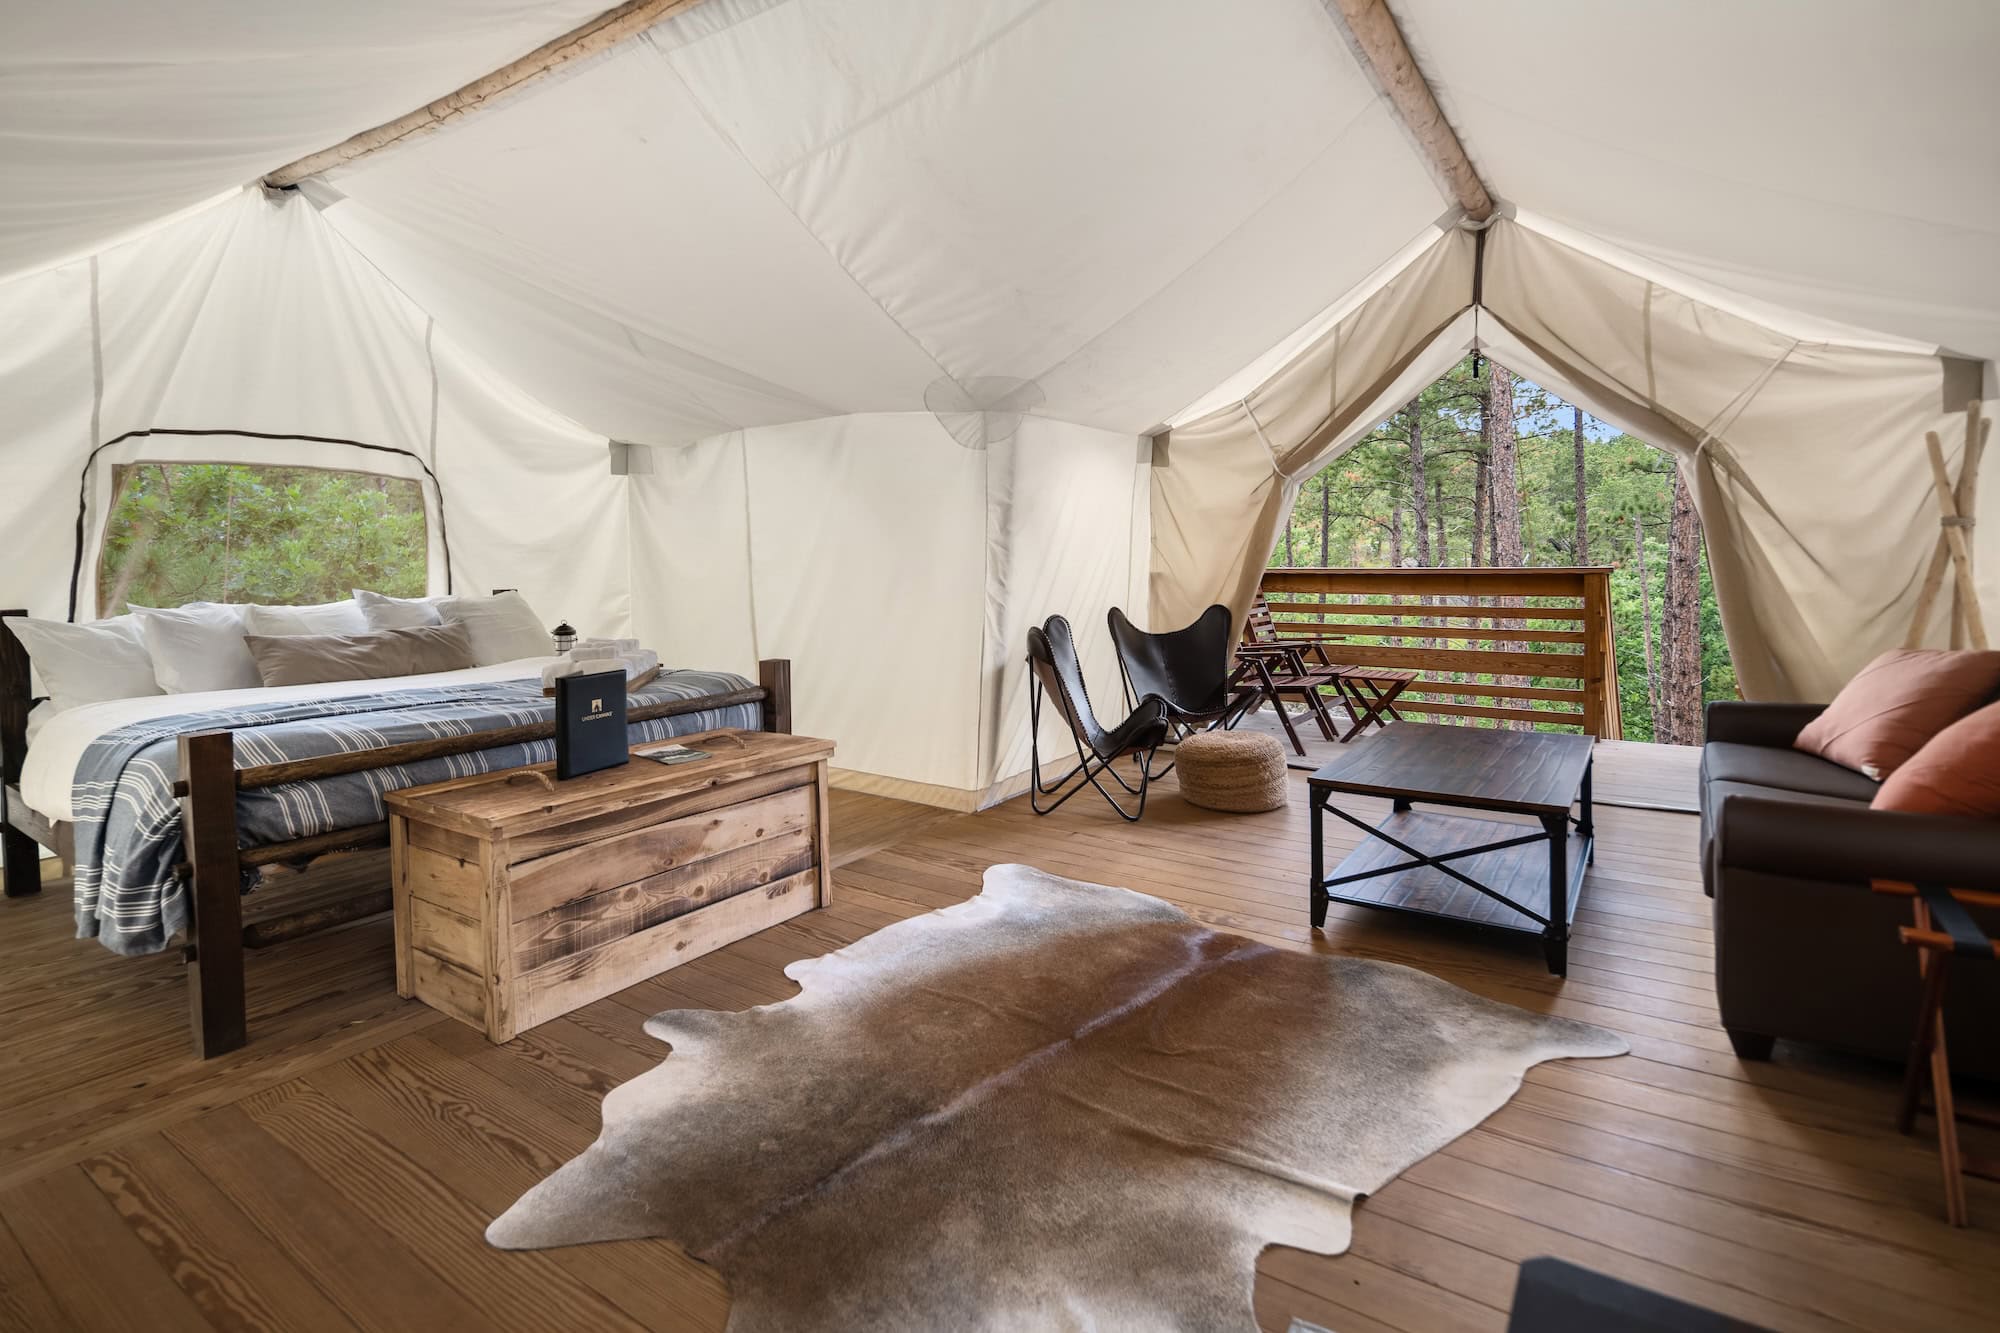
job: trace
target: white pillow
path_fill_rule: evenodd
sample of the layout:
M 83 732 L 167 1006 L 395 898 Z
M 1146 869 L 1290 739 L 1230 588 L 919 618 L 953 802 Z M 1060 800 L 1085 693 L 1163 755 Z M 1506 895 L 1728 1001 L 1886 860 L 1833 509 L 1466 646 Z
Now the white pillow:
M 354 597 L 364 615 L 368 629 L 377 631 L 435 626 L 443 623 L 438 611 L 439 598 L 399 598 L 356 588 Z
M 343 601 L 305 606 L 281 606 L 253 604 L 246 608 L 245 626 L 248 633 L 262 636 L 347 635 L 366 633 L 371 627 L 356 598 Z
M 170 694 L 253 688 L 263 683 L 244 640 L 248 607 L 243 605 L 200 602 L 176 609 L 132 607 L 152 658 L 155 677 L 161 689 Z
M 28 745 L 32 746 L 36 737 L 51 716 L 60 711 L 50 699 L 44 698 L 37 701 L 31 708 L 27 717 L 25 738 Z
M 548 657 L 554 655 L 553 638 L 521 594 L 512 591 L 491 596 L 457 596 L 440 599 L 436 608 L 446 624 L 463 623 L 470 633 L 473 657 L 481 667 L 532 657 Z
M 161 694 L 153 663 L 136 618 L 130 614 L 106 620 L 79 624 L 10 616 L 6 623 L 27 650 L 33 669 L 43 682 L 55 712 L 88 703 Z

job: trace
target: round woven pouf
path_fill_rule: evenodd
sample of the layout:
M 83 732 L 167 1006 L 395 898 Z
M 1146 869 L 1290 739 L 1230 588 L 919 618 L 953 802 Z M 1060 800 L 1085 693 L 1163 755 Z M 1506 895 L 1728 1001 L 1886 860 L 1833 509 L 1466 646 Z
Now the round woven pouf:
M 1287 802 L 1286 763 L 1282 746 L 1276 737 L 1258 732 L 1236 731 L 1206 731 L 1185 738 L 1176 749 L 1181 793 L 1189 803 L 1208 809 L 1236 813 L 1265 812 L 1283 807 Z

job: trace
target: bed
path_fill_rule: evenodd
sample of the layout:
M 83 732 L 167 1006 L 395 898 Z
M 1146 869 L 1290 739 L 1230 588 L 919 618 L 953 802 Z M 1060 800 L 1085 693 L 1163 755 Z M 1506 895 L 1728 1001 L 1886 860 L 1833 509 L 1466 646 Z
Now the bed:
M 385 858 L 356 856 L 388 846 L 382 795 L 397 788 L 552 759 L 552 704 L 542 693 L 541 671 L 553 658 L 529 658 L 429 675 L 107 700 L 36 717 L 31 743 L 32 678 L 27 651 L 12 631 L 0 623 L 0 760 L 4 760 L 5 888 L 9 897 L 40 891 L 40 846 L 52 850 L 72 872 L 78 932 L 121 954 L 152 954 L 182 941 L 192 992 L 191 1020 L 197 1053 L 210 1057 L 245 1043 L 243 953 L 390 910 Z M 632 743 L 727 727 L 790 731 L 790 663 L 760 662 L 758 681 L 719 672 L 668 669 L 627 696 Z

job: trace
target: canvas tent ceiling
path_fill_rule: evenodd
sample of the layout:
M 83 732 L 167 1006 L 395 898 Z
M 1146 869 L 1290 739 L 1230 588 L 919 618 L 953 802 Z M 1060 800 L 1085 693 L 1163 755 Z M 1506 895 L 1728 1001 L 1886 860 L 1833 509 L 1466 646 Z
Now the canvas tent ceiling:
M 1331 12 L 1316 0 L 963 0 L 710 0 L 516 95 L 268 200 L 251 191 L 108 250 L 109 239 L 440 95 L 582 21 L 601 3 L 305 6 L 244 16 L 193 0 L 77 7 L 33 1 L 0 18 L 0 273 L 0 318 L 23 333 L 0 354 L 0 382 L 21 421 L 0 454 L 9 532 L 33 533 L 0 596 L 48 611 L 68 555 L 60 497 L 90 446 L 131 425 L 243 425 L 372 437 L 441 456 L 459 562 L 594 631 L 635 626 L 680 658 L 723 667 L 786 651 L 800 660 L 799 726 L 835 735 L 848 766 L 915 792 L 966 800 L 1017 774 L 1026 736 L 1016 667 L 1022 626 L 1056 610 L 1091 628 L 1084 652 L 1104 670 L 1103 606 L 1151 596 L 1163 615 L 1244 591 L 1290 487 L 1477 340 L 1601 414 L 1683 454 L 1717 549 L 1717 577 L 1745 682 L 1762 694 L 1817 694 L 1890 641 L 1928 549 L 1921 434 L 1967 386 L 1937 354 L 2000 355 L 2000 165 L 1979 80 L 2000 50 L 2000 13 L 1978 1 L 1631 5 L 1395 0 L 1391 8 L 1478 168 L 1510 213 L 1489 234 L 1482 307 L 1473 307 L 1473 239 Z M 610 477 L 605 439 L 654 445 L 650 475 Z M 1988 589 L 2000 575 L 1993 520 L 1980 534 Z M 1140 437 L 1176 420 L 1156 459 Z

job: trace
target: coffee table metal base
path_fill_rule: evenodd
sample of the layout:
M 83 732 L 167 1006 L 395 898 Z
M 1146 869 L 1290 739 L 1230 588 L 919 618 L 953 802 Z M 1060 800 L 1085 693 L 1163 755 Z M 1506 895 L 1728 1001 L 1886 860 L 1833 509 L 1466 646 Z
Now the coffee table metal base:
M 1391 815 L 1374 826 L 1329 802 L 1330 792 L 1316 787 L 1311 793 L 1311 921 L 1322 928 L 1331 902 L 1407 912 L 1540 937 L 1550 972 L 1566 976 L 1568 938 L 1586 869 L 1594 854 L 1587 781 L 1580 816 L 1540 815 L 1537 825 L 1416 809 L 1409 799 L 1395 799 Z M 1329 875 L 1324 868 L 1324 816 L 1329 811 L 1368 835 Z

